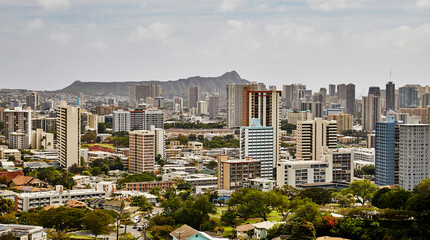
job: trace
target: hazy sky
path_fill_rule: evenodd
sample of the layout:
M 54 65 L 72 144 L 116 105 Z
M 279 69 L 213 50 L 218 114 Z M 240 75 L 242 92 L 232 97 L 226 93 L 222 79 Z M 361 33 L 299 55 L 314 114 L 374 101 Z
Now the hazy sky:
M 430 0 L 264 0 L 82 0 L 0 0 L 0 88 L 23 88 L 41 90 L 51 90 L 63 88 L 75 81 L 173 80 L 193 76 L 218 76 L 227 71 L 236 70 L 243 78 L 280 87 L 284 84 L 303 83 L 316 90 L 331 83 L 356 83 L 358 97 L 370 85 L 386 86 L 392 68 L 392 80 L 399 86 L 408 83 L 430 84 Z

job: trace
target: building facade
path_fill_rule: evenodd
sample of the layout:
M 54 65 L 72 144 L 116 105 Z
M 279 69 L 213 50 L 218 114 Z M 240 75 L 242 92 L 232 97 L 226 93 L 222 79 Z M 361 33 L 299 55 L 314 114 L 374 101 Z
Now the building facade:
M 81 142 L 80 113 L 81 109 L 78 107 L 68 106 L 65 101 L 61 101 L 60 105 L 57 111 L 57 130 L 58 134 L 57 137 L 58 159 L 62 167 L 68 168 L 74 164 L 80 165 L 80 148 Z
M 155 158 L 155 134 L 151 132 L 144 130 L 137 130 L 135 131 L 131 131 L 129 135 L 129 146 L 130 150 L 129 165 L 129 169 L 130 173 L 134 174 L 146 172 L 154 172 Z

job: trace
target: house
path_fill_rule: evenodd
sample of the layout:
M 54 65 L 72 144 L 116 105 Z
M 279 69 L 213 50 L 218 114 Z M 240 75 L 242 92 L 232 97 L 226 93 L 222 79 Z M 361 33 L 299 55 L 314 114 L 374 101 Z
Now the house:
M 248 236 L 248 231 L 256 229 L 254 228 L 256 227 L 252 224 L 245 224 L 247 225 L 243 225 L 236 227 L 237 234 L 238 238 L 239 236 L 244 238 L 245 239 L 252 237 L 253 236 Z
M 48 184 L 34 177 L 26 176 L 16 176 L 16 177 L 11 180 L 10 180 L 9 184 L 11 187 L 22 186 L 29 186 L 42 188 L 46 188 L 48 185 Z
M 115 200 L 111 200 L 111 201 L 104 202 L 103 204 L 103 208 L 107 210 L 113 210 L 120 211 L 121 207 L 122 201 Z M 128 207 L 130 204 L 130 202 L 124 202 L 125 207 Z
M 255 228 L 254 230 L 254 234 L 253 238 L 257 239 L 261 239 L 266 238 L 268 231 L 271 228 L 277 223 L 269 221 L 266 221 L 262 222 L 253 224 Z
M 180 227 L 169 234 L 172 236 L 173 240 L 187 240 L 191 239 L 196 240 L 228 240 L 228 238 L 220 238 L 211 236 L 208 234 L 204 232 L 198 231 L 189 226 L 185 224 Z

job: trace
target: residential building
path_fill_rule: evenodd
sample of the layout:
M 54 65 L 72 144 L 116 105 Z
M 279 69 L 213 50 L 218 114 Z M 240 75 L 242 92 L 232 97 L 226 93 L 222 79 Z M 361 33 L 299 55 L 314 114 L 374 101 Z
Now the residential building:
M 128 111 L 119 110 L 113 112 L 113 132 L 120 132 L 124 131 L 128 132 L 130 131 L 131 121 L 130 112 Z
M 213 95 L 209 97 L 209 100 L 208 111 L 212 118 L 214 118 L 218 116 L 219 114 L 219 97 L 218 93 L 214 93 Z
M 28 143 L 31 142 L 31 137 L 32 123 L 31 119 L 32 114 L 31 110 L 23 110 L 23 109 L 19 107 L 15 107 L 14 109 L 5 109 L 4 112 L 4 119 L 5 125 L 4 129 L 5 133 L 5 138 L 6 142 L 8 142 L 11 134 L 14 133 L 20 133 L 25 134 Z
M 135 111 L 130 111 L 130 130 L 145 130 L 144 125 L 145 127 L 145 111 L 141 110 L 133 110 Z
M 151 132 L 144 130 L 136 130 L 130 132 L 129 137 L 129 146 L 130 150 L 129 163 L 129 169 L 130 173 L 134 174 L 146 172 L 154 172 L 155 156 L 155 134 Z
M 339 112 L 341 113 L 329 115 L 327 119 L 327 120 L 331 121 L 333 120 L 337 122 L 337 132 L 338 134 L 342 134 L 345 131 L 349 130 L 353 130 L 353 115 L 349 114 L 346 114 L 342 112 Z
M 302 121 L 306 121 L 315 119 L 314 118 L 312 112 L 308 111 L 298 111 L 290 110 L 289 112 L 288 110 L 287 117 L 288 123 L 295 125 L 297 125 L 297 122 Z
M 135 84 L 130 84 L 129 87 L 129 105 L 133 107 L 135 107 L 140 103 L 138 102 L 142 100 L 146 101 L 146 98 L 150 97 L 152 98 L 161 97 L 162 93 L 162 86 L 158 84 L 145 85 Z
M 52 133 L 47 133 L 41 129 L 35 129 L 37 130 L 32 130 L 32 137 L 31 144 L 31 148 L 36 149 L 40 149 L 49 151 L 54 149 L 54 134 Z
M 200 115 L 204 115 L 208 114 L 208 102 L 206 101 L 198 101 L 197 104 L 197 114 Z
M 188 109 L 195 108 L 197 108 L 197 104 L 200 100 L 200 86 L 190 86 L 188 90 Z
M 265 127 L 260 125 L 260 119 L 251 119 L 251 123 L 249 127 L 240 127 L 240 158 L 245 159 L 248 157 L 261 162 L 261 177 L 270 180 L 274 179 L 274 174 L 273 170 L 276 166 L 276 162 L 274 151 L 274 144 L 275 144 L 273 135 L 274 135 L 273 127 Z
M 55 190 L 40 192 L 22 193 L 15 195 L 15 210 L 19 212 L 26 212 L 30 209 L 34 209 L 40 206 L 48 206 L 52 205 L 61 206 L 72 200 L 76 200 L 86 202 L 91 199 L 105 199 L 106 195 L 105 191 L 101 190 L 88 189 L 72 190 L 64 190 L 62 185 L 57 185 Z
M 310 111 L 313 115 L 314 118 L 321 118 L 323 115 L 323 106 L 321 102 L 305 102 L 300 104 L 300 111 Z
M 81 109 L 78 107 L 68 106 L 65 100 L 60 102 L 60 105 L 57 110 L 57 130 L 58 134 L 57 137 L 58 159 L 62 167 L 67 168 L 67 169 L 74 164 L 80 165 L 80 148 L 81 142 L 80 113 Z
M 324 148 L 324 154 L 322 157 L 325 162 L 329 162 L 332 167 L 332 182 L 351 183 L 354 179 L 354 149 L 340 148 L 332 149 Z
M 180 227 L 172 232 L 170 234 L 173 240 L 228 240 L 228 238 L 226 238 L 214 237 L 204 232 L 200 231 L 198 231 L 189 226 L 185 224 Z
M 81 116 L 81 126 L 80 124 L 82 134 L 86 133 L 87 131 L 91 131 L 97 134 L 98 128 L 98 122 L 97 115 L 95 114 L 93 114 L 82 109 L 80 114 Z
M 39 97 L 37 93 L 38 92 L 31 92 L 28 96 L 27 94 L 26 101 L 26 106 L 32 108 L 30 109 L 36 110 L 39 106 Z
M 144 130 L 150 130 L 150 129 L 152 125 L 156 127 L 154 128 L 159 128 L 164 129 L 164 117 L 165 115 L 163 110 L 153 109 L 147 109 L 146 111 L 145 109 L 144 120 Z
M 25 149 L 29 148 L 30 145 L 28 139 L 27 134 L 14 132 L 9 134 L 9 147 L 12 149 Z
M 179 97 L 175 97 L 173 101 L 173 106 L 174 112 L 178 113 L 183 112 L 183 98 Z
M 57 121 L 56 118 L 40 117 L 36 118 L 33 118 L 31 119 L 32 123 L 32 129 L 42 129 L 46 132 L 53 132 L 57 131 L 56 122 Z
M 156 156 L 159 155 L 163 159 L 165 159 L 164 152 L 165 154 L 165 130 L 161 128 L 157 128 L 153 125 L 151 126 L 150 127 L 150 132 L 154 133 L 154 138 L 155 144 L 154 142 L 155 148 L 155 152 Z
M 321 160 L 321 156 L 323 152 L 323 148 L 326 147 L 333 149 L 337 147 L 337 121 L 327 121 L 320 118 L 316 118 L 315 120 L 298 122 L 296 136 L 297 134 L 296 156 L 298 159 L 309 160 Z
M 377 122 L 376 126 L 375 141 L 375 183 L 379 186 L 383 186 L 397 184 L 399 183 L 399 123 L 395 121 L 395 117 L 391 116 L 387 116 L 386 122 Z
M 282 161 L 278 162 L 276 172 L 277 170 L 277 186 L 281 187 L 285 185 L 289 185 L 295 187 L 299 185 L 313 183 L 326 183 L 332 181 L 332 171 L 330 162 L 323 161 L 303 160 L 297 160 L 293 161 L 287 160 Z
M 368 96 L 363 96 L 362 99 L 362 127 L 363 131 L 369 131 L 367 132 L 373 131 L 376 127 L 376 122 L 379 122 L 381 118 L 381 105 L 380 92 L 379 87 L 370 87 L 369 90 Z
M 25 225 L 17 224 L 0 224 L 0 238 L 3 239 L 11 239 L 6 237 L 7 235 L 11 234 L 13 237 L 13 239 L 24 240 L 47 240 L 47 234 L 42 226 Z
M 218 163 L 218 189 L 231 190 L 240 190 L 247 183 L 249 179 L 257 178 L 261 178 L 261 162 L 256 160 L 251 160 L 250 158 L 238 160 L 238 159 L 233 160 L 229 160 L 227 155 L 220 155 L 217 157 Z
M 430 159 L 429 150 L 430 142 L 429 144 L 430 125 L 426 124 L 403 124 L 399 126 L 399 185 L 406 190 L 410 191 L 424 179 L 429 178 L 429 165 Z
M 128 191 L 135 191 L 148 192 L 154 187 L 159 187 L 160 189 L 167 190 L 171 188 L 176 188 L 176 182 L 172 181 L 150 181 L 148 182 L 132 182 L 126 183 L 125 190 Z
M 420 106 L 419 95 L 419 90 L 420 86 L 418 85 L 409 84 L 399 88 L 399 103 L 400 101 L 399 107 L 402 108 L 413 108 L 418 107 Z

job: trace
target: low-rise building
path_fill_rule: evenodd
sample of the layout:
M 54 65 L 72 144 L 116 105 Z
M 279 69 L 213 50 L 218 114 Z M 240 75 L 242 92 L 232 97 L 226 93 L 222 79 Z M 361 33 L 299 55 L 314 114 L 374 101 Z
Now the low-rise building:
M 310 183 L 324 183 L 332 181 L 332 172 L 331 166 L 329 162 L 323 161 L 318 161 L 306 160 L 294 161 L 287 160 L 278 162 L 277 173 L 277 186 L 289 185 L 295 187 L 298 185 Z
M 237 159 L 233 160 L 229 160 L 227 155 L 220 155 L 217 157 L 218 161 L 218 189 L 231 190 L 239 190 L 245 186 L 249 179 L 260 178 L 261 176 L 261 162 L 256 160 L 248 159 L 239 160 Z
M 134 182 L 126 183 L 125 191 L 138 191 L 149 192 L 150 189 L 156 186 L 161 188 L 162 189 L 176 188 L 176 182 L 170 181 L 150 181 L 148 182 Z
M 43 228 L 44 227 L 38 226 L 27 225 L 11 224 L 0 224 L 0 238 L 1 240 L 3 235 L 4 236 L 11 234 L 14 238 L 14 239 L 23 240 L 45 240 L 47 239 L 47 235 Z

